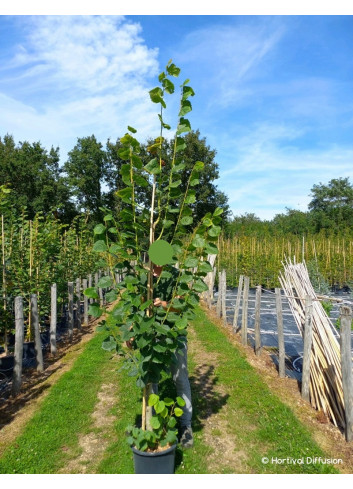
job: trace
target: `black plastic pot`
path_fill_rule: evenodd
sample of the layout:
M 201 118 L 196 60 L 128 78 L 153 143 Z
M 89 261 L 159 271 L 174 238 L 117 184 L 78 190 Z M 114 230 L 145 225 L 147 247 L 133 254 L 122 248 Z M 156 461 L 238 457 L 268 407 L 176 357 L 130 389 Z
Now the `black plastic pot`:
M 175 466 L 175 460 L 176 444 L 165 450 L 158 452 L 143 452 L 133 447 L 132 448 L 134 460 L 135 474 L 173 474 Z

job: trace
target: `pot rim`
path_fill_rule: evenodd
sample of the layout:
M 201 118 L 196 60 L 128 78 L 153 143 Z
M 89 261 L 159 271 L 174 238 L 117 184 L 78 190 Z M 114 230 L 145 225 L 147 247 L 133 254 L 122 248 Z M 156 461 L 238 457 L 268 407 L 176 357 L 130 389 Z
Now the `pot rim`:
M 156 452 L 151 452 L 141 451 L 136 448 L 137 447 L 132 446 L 131 448 L 133 452 L 139 455 L 149 457 L 153 457 L 162 456 L 171 452 L 176 449 L 177 445 L 177 442 L 170 447 L 164 450 Z

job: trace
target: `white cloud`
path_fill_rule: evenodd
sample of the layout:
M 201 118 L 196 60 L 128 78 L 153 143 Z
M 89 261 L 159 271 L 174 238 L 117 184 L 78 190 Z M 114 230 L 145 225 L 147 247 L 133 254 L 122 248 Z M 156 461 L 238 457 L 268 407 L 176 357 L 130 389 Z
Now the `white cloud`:
M 1 135 L 7 132 L 14 135 L 15 140 L 39 140 L 46 145 L 60 145 L 62 156 L 75 145 L 76 138 L 94 134 L 104 144 L 108 137 L 114 139 L 123 135 L 128 124 L 136 127 L 142 140 L 154 134 L 158 126 L 155 106 L 149 102 L 148 82 L 158 74 L 157 49 L 150 49 L 142 42 L 140 25 L 118 16 L 39 16 L 20 19 L 25 25 L 27 34 L 26 43 L 18 46 L 16 56 L 3 69 L 0 98 L 0 108 L 2 115 L 0 126 Z

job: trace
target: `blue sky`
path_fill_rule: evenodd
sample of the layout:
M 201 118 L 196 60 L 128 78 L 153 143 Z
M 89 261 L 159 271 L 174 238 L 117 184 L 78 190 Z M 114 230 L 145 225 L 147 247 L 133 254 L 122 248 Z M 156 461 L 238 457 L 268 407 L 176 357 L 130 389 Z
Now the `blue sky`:
M 158 122 L 155 106 L 149 102 L 148 90 L 155 86 L 158 75 L 170 58 L 182 69 L 181 82 L 187 77 L 195 91 L 190 119 L 193 129 L 198 129 L 212 149 L 216 149 L 220 175 L 216 183 L 219 189 L 226 193 L 234 215 L 252 212 L 264 219 L 271 219 L 275 214 L 285 212 L 286 207 L 305 211 L 310 200 L 310 190 L 315 183 L 327 183 L 331 178 L 353 177 L 353 15 L 192 15 L 60 16 L 2 15 L 0 21 L 0 136 L 11 133 L 17 141 L 40 141 L 47 148 L 59 146 L 62 163 L 79 138 L 93 134 L 105 145 L 108 138 L 114 140 L 124 134 L 127 124 L 136 127 L 141 140 L 158 135 Z

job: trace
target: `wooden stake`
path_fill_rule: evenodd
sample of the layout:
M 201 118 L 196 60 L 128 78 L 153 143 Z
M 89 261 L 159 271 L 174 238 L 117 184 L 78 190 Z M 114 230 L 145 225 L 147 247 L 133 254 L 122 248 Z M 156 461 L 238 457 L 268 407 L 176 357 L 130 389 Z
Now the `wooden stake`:
M 37 366 L 37 371 L 41 372 L 44 371 L 44 365 L 43 358 L 42 345 L 40 335 L 40 330 L 38 312 L 38 305 L 37 298 L 36 294 L 31 294 L 30 298 L 31 306 L 32 325 L 34 330 L 34 334 L 35 346 Z
M 218 318 L 222 317 L 221 316 L 222 308 L 222 294 L 223 290 L 222 283 L 222 273 L 220 270 L 218 273 L 218 295 L 216 309 L 216 313 Z
M 344 399 L 345 421 L 345 437 L 347 442 L 353 441 L 353 385 L 352 364 L 351 341 L 352 309 L 349 307 L 344 306 L 340 308 L 341 333 L 340 337 L 341 345 L 341 361 L 342 371 L 343 391 Z
M 228 324 L 227 323 L 226 308 L 226 270 L 223 270 L 222 275 L 222 291 L 221 302 L 221 306 L 223 321 L 224 325 Z
M 69 338 L 71 342 L 73 338 L 74 317 L 73 312 L 74 287 L 74 286 L 73 282 L 68 282 L 68 324 Z
M 233 324 L 233 329 L 235 333 L 237 332 L 238 328 L 238 321 L 240 306 L 241 299 L 243 286 L 244 276 L 240 275 L 238 288 L 234 313 Z
M 77 327 L 80 331 L 81 329 L 81 280 L 82 279 L 78 278 L 76 280 L 76 295 L 77 299 L 76 304 L 76 313 Z
M 255 355 L 260 356 L 262 350 L 261 341 L 261 327 L 260 322 L 261 300 L 261 295 L 262 289 L 261 285 L 256 286 L 255 308 L 255 322 L 254 326 L 255 332 Z
M 19 394 L 22 382 L 22 371 L 23 353 L 24 331 L 23 303 L 22 297 L 15 297 L 15 342 L 14 363 L 14 367 L 12 381 L 12 389 L 11 393 L 13 397 L 17 396 Z
M 50 329 L 50 347 L 51 353 L 52 355 L 56 355 L 57 351 L 56 344 L 56 339 L 57 317 L 57 288 L 56 284 L 52 284 L 51 289 L 51 306 Z
M 88 324 L 88 298 L 84 293 L 84 325 L 87 326 Z M 83 279 L 82 281 L 83 293 L 87 288 L 87 279 Z
M 243 294 L 242 315 L 242 320 L 241 335 L 242 343 L 245 347 L 247 344 L 247 338 L 248 316 L 248 306 L 249 284 L 249 277 L 244 277 L 244 290 Z

